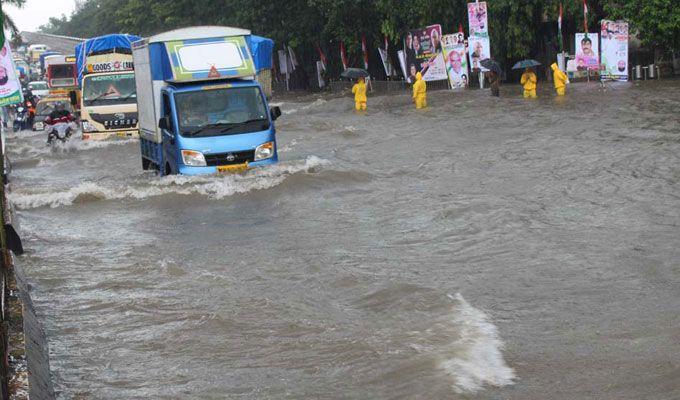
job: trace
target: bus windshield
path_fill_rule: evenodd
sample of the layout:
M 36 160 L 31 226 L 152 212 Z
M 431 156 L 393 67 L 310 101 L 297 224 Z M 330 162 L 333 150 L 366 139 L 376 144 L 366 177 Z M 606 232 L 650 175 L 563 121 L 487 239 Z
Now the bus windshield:
M 58 65 L 49 65 L 49 74 L 50 78 L 54 79 L 63 78 L 73 78 L 75 75 L 75 65 L 71 64 L 62 64 Z
M 86 76 L 83 81 L 83 102 L 85 106 L 96 106 L 126 104 L 136 104 L 136 96 L 135 77 L 133 73 L 120 73 L 122 74 L 102 75 L 94 75 Z
M 269 128 L 269 120 L 267 108 L 259 87 L 243 87 L 237 88 L 214 89 L 174 94 L 179 123 L 180 134 L 187 137 L 199 137 L 237 134 L 265 130 Z

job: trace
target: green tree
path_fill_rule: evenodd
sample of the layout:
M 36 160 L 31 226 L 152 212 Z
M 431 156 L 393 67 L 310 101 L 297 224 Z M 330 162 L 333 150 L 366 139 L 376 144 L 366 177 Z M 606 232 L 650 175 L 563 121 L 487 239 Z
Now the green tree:
M 616 0 L 611 2 L 605 7 L 611 19 L 624 19 L 629 21 L 633 29 L 637 34 L 643 45 L 647 46 L 653 49 L 680 50 L 680 5 L 677 0 L 648 0 L 643 2 L 631 0 Z

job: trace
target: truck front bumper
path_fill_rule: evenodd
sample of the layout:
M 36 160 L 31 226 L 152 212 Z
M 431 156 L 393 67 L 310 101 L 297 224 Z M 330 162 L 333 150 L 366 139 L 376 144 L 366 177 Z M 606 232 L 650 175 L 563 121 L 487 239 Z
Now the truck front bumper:
M 94 140 L 92 141 L 105 140 L 119 138 L 123 139 L 126 138 L 139 138 L 139 131 L 134 129 L 129 130 L 114 131 L 94 132 L 83 132 L 82 137 L 83 140 Z
M 206 167 L 194 167 L 186 166 L 182 164 L 178 167 L 179 169 L 178 173 L 182 175 L 201 175 L 218 174 L 218 169 L 216 166 Z M 261 167 L 278 163 L 278 157 L 272 157 L 272 158 L 264 160 L 248 163 L 248 168 L 249 170 L 254 168 Z

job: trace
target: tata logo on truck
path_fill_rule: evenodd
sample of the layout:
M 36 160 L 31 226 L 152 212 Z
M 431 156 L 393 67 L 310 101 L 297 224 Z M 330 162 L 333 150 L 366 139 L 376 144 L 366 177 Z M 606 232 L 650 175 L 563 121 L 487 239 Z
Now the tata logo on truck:
M 134 66 L 133 62 L 129 61 L 112 61 L 110 62 L 105 62 L 92 64 L 88 65 L 88 72 L 93 73 L 115 72 L 118 71 L 130 71 L 134 70 Z

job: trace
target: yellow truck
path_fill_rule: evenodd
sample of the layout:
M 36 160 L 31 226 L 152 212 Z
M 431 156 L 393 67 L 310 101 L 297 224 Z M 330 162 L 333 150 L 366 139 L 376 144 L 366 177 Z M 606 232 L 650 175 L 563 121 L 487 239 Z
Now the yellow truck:
M 130 35 L 108 35 L 100 38 L 89 39 L 76 47 L 77 66 L 79 74 L 79 81 L 81 88 L 81 100 L 80 113 L 83 136 L 83 140 L 101 140 L 116 137 L 139 137 L 136 87 L 133 60 L 129 44 L 137 38 Z

